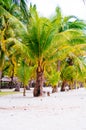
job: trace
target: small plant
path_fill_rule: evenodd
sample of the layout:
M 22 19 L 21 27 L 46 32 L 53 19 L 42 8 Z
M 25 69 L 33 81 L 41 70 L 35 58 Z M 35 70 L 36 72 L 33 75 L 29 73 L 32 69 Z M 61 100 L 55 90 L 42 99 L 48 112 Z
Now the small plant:
M 33 69 L 33 67 L 32 66 L 28 66 L 24 60 L 21 60 L 19 65 L 17 69 L 17 74 L 18 78 L 22 83 L 24 88 L 23 95 L 24 96 L 25 96 L 26 90 L 26 86 L 27 86 L 31 76 Z

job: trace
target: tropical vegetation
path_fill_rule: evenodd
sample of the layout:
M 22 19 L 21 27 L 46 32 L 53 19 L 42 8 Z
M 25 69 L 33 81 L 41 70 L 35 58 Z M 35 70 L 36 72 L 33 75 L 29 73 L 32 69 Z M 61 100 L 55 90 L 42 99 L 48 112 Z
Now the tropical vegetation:
M 21 81 L 22 83 L 24 88 L 24 92 L 23 94 L 25 97 L 26 85 L 27 87 L 29 82 L 32 78 L 36 81 L 34 89 L 33 94 L 35 97 L 44 95 L 43 94 L 43 86 L 45 81 L 52 85 L 55 89 L 58 85 L 60 80 L 62 82 L 61 89 L 63 92 L 65 89 L 65 85 L 68 83 L 73 85 L 74 82 L 85 82 L 85 77 L 86 77 L 85 73 L 86 69 L 85 59 L 86 43 L 86 22 L 82 20 L 81 20 L 75 16 L 63 16 L 60 8 L 58 7 L 57 6 L 55 14 L 51 18 L 41 17 L 38 13 L 35 5 L 30 4 L 29 8 L 25 0 L 16 1 L 18 0 L 12 0 L 4 1 L 6 0 L 1 0 L 0 3 L 0 83 L 2 78 L 2 77 L 6 75 L 10 77 L 11 79 L 11 86 L 13 82 L 13 77 L 17 77 L 20 83 Z M 81 75 L 83 75 L 83 81 Z

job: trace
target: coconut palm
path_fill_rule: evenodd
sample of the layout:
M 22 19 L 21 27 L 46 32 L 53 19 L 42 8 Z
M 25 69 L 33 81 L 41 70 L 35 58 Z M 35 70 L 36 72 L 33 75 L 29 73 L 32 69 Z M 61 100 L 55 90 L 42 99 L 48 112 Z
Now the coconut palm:
M 21 60 L 20 61 L 17 68 L 17 71 L 16 74 L 17 72 L 16 76 L 17 75 L 20 82 L 22 82 L 24 90 L 23 92 L 23 96 L 27 95 L 26 94 L 26 87 L 27 87 L 32 74 L 34 69 L 34 66 L 28 66 L 28 65 L 25 60 L 25 59 Z
M 24 24 L 22 23 L 26 23 L 26 19 L 28 21 L 28 20 L 29 19 L 24 16 L 28 15 L 28 10 L 26 9 L 25 11 L 25 8 L 27 8 L 26 3 L 24 3 L 24 0 L 22 0 L 18 3 L 16 0 L 15 2 L 11 0 L 7 1 L 8 2 L 4 1 L 1 1 L 1 3 L 0 7 L 1 11 L 0 14 L 3 20 L 3 27 L 1 32 L 3 36 L 1 39 L 2 47 L 3 50 L 6 56 L 7 56 L 10 63 L 10 67 L 9 69 L 11 73 L 10 74 L 12 80 L 14 75 L 15 69 L 18 63 L 19 57 L 24 58 L 24 55 L 27 55 L 28 58 L 28 55 L 25 48 L 25 52 L 24 51 L 24 47 L 25 47 L 24 44 L 20 43 L 22 42 L 21 36 L 22 32 L 26 31 L 26 28 Z M 23 20 L 21 18 L 23 17 L 27 18 Z M 15 90 L 19 90 L 19 85 L 18 88 Z M 23 11 L 23 15 L 22 13 Z
M 58 90 L 57 85 L 58 87 L 58 83 L 60 80 L 60 73 L 61 72 L 57 71 L 57 66 L 56 68 L 57 64 L 56 65 L 54 61 L 54 64 L 52 66 L 48 67 L 45 73 L 46 81 L 48 85 L 49 83 L 52 87 L 52 93 L 59 91 Z
M 59 31 L 62 32 L 63 32 L 68 29 L 73 29 L 77 30 L 81 31 L 80 30 L 84 32 L 86 29 L 86 22 L 77 18 L 78 17 L 73 16 L 69 16 L 63 17 L 61 12 L 60 8 L 56 8 L 56 12 L 57 12 L 55 16 L 54 15 L 53 19 L 56 24 L 59 23 L 60 27 L 59 25 Z M 83 56 L 83 52 L 81 51 L 82 50 L 80 49 L 86 47 L 85 46 L 85 44 L 84 45 L 84 46 L 84 47 L 83 46 L 83 45 L 81 45 L 79 44 L 86 43 L 86 36 L 82 34 L 81 33 L 81 37 L 80 35 L 79 37 L 76 33 L 74 38 L 74 35 L 72 38 L 74 39 L 70 40 L 71 45 L 70 43 L 70 45 L 74 47 L 72 49 L 72 47 L 69 49 L 65 49 L 67 50 L 63 49 L 59 52 L 61 53 L 58 52 L 59 56 L 58 54 L 58 58 L 59 60 L 57 62 L 58 70 L 59 72 L 61 68 L 60 65 L 61 67 L 61 62 L 63 59 L 64 58 L 63 55 L 66 56 L 71 52 L 75 53 L 74 54 L 76 53 L 76 55 L 80 56 L 82 52 L 82 54 Z M 77 35 L 77 39 L 76 36 L 76 34 Z
M 35 63 L 37 67 L 36 72 L 37 77 L 36 78 L 36 85 L 34 89 L 34 96 L 38 96 L 42 95 L 43 84 L 44 76 L 44 71 L 49 64 L 49 63 L 51 64 L 57 60 L 58 56 L 63 51 L 67 53 L 61 57 L 64 59 L 67 55 L 72 49 L 73 50 L 70 46 L 73 42 L 71 42 L 75 40 L 74 39 L 79 41 L 83 33 L 78 31 L 73 28 L 74 29 L 68 29 L 61 31 L 60 32 L 59 27 L 61 27 L 61 25 L 59 21 L 62 21 L 60 20 L 50 20 L 46 18 L 40 17 L 38 15 L 35 9 L 34 10 L 31 8 L 32 13 L 31 14 L 30 22 L 28 26 L 27 33 L 25 34 L 23 34 L 23 40 L 25 43 L 28 49 L 29 54 L 31 59 Z M 81 42 L 77 43 L 79 44 Z
M 79 19 L 75 16 L 65 16 L 63 17 L 60 7 L 57 7 L 56 9 L 56 13 L 51 19 L 58 30 L 58 32 L 64 32 L 65 30 L 74 29 L 76 30 L 79 29 L 79 32 L 81 30 L 85 31 L 83 30 L 86 30 L 86 25 L 85 21 Z M 58 67 L 58 71 L 60 71 L 61 60 L 64 60 L 62 59 L 64 57 L 62 56 L 63 54 L 65 58 L 66 53 L 67 54 L 69 54 L 65 52 L 68 50 L 64 51 L 64 49 L 62 49 L 62 53 L 60 51 L 60 54 L 58 56 L 57 67 L 58 65 L 57 69 Z M 81 43 L 79 42 L 81 41 L 82 43 L 83 38 L 81 37 L 80 39 L 79 36 L 76 40 L 76 35 L 75 33 L 75 38 L 72 34 L 73 38 L 73 40 L 70 40 L 72 45 L 74 45 L 73 42 L 74 41 L 75 43 L 75 40 L 77 45 L 78 42 Z M 58 28 L 57 26 L 58 23 Z M 67 35 L 66 33 L 65 35 Z M 78 40 L 78 41 L 77 43 L 77 40 Z
M 10 65 L 14 67 L 11 68 L 13 68 L 11 72 L 13 73 L 9 76 L 11 76 L 11 79 L 13 79 L 14 71 L 15 64 L 17 63 L 16 61 L 18 60 L 18 56 L 23 53 L 24 47 L 24 44 L 21 45 L 20 38 L 21 40 L 20 36 L 23 28 L 23 30 L 25 30 L 25 26 L 17 19 L 16 19 L 17 18 L 13 16 L 3 8 L 1 7 L 2 10 L 1 15 L 1 23 L 0 38 L 0 44 L 1 42 L 0 47 L 1 45 L 0 58 L 1 56 L 0 60 L 2 64 L 0 64 L 0 70 L 3 70 L 4 64 L 3 66 L 4 61 L 5 63 L 6 57 L 8 58 L 10 63 L 12 64 Z M 17 60 L 13 60 L 15 59 L 17 58 Z M 18 24 L 13 24 L 16 23 Z M 23 50 L 21 50 L 22 48 Z M 2 61 L 3 59 L 3 63 Z M 15 23 L 14 21 L 15 20 Z
M 73 54 L 71 55 L 67 58 L 66 59 L 64 62 L 64 66 L 61 72 L 61 77 L 63 82 L 62 83 L 61 91 L 65 91 L 65 87 L 68 82 L 69 82 L 70 87 L 71 89 L 75 87 L 71 86 L 73 83 L 79 81 L 79 82 L 82 81 L 80 82 L 84 81 L 84 77 L 85 77 L 84 73 L 86 72 L 86 68 L 83 61 L 82 60 L 81 56 L 76 56 Z M 83 76 L 83 80 L 82 78 Z
M 5 43 L 9 43 L 14 45 L 14 43 L 19 43 L 15 45 L 14 48 L 18 48 L 17 46 L 18 44 L 19 48 L 23 47 L 21 46 L 26 47 L 28 53 L 26 53 L 26 56 L 29 52 L 29 58 L 33 61 L 37 68 L 36 69 L 37 78 L 36 79 L 36 85 L 34 89 L 34 96 L 37 96 L 42 95 L 43 84 L 44 76 L 44 71 L 48 65 L 51 65 L 51 63 L 55 62 L 60 54 L 63 52 L 67 52 L 66 53 L 62 58 L 64 59 L 70 51 L 73 50 L 73 49 L 71 44 L 74 43 L 76 42 L 73 42 L 78 40 L 79 42 L 83 33 L 78 31 L 74 29 L 66 29 L 65 31 L 65 27 L 62 32 L 61 29 L 62 31 L 61 27 L 62 23 L 60 25 L 61 17 L 58 18 L 60 19 L 54 20 L 50 20 L 46 18 L 40 17 L 38 15 L 35 8 L 30 8 L 31 13 L 29 14 L 31 15 L 27 29 L 23 26 L 25 25 L 22 26 L 22 23 L 18 21 L 15 17 L 11 16 L 6 10 L 1 7 L 0 6 L 1 11 L 0 14 L 2 14 L 7 18 L 11 17 L 10 21 L 10 25 L 15 19 L 15 23 L 17 23 L 17 25 L 12 24 L 14 28 L 15 27 L 16 27 L 14 30 L 18 35 L 18 36 L 15 34 L 16 39 L 10 38 L 9 39 L 5 41 Z M 23 29 L 20 34 L 19 31 L 21 30 L 17 30 L 17 28 L 18 27 L 19 29 L 21 26 Z M 25 44 L 21 44 L 21 42 L 23 43 Z M 22 34 L 23 32 L 23 36 Z M 71 47 L 69 46 L 71 45 Z M 71 50 L 69 49 L 71 48 Z M 19 27 L 18 26 L 19 24 Z
M 19 1 L 15 0 L 10 0 L 4 1 L 6 0 L 1 0 L 0 3 L 1 6 L 7 11 L 14 16 L 20 20 L 25 23 L 27 22 L 29 17 L 27 16 L 29 16 L 27 3 L 26 0 L 17 0 Z
M 5 55 L 4 51 L 1 49 L 1 46 L 0 44 L 0 50 L 1 50 L 0 53 L 0 88 L 2 84 L 1 83 L 2 76 L 4 63 Z

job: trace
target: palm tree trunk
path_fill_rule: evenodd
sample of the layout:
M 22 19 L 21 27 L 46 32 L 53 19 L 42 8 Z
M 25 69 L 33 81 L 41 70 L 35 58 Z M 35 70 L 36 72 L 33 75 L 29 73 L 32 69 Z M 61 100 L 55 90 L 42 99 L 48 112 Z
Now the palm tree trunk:
M 16 89 L 14 90 L 19 92 L 20 91 L 21 83 L 17 81 L 15 88 Z
M 65 82 L 65 80 L 62 82 L 61 91 L 65 91 L 66 80 Z
M 34 97 L 42 96 L 43 94 L 43 82 L 44 82 L 43 78 L 43 74 L 44 70 L 42 69 L 40 65 L 39 65 L 36 72 L 37 76 L 36 82 L 33 93 Z
M 58 60 L 57 63 L 57 71 L 60 72 L 61 70 L 61 60 Z M 58 81 L 58 85 L 56 89 L 56 92 L 58 92 L 58 88 L 60 84 L 60 81 Z
M 9 87 L 10 89 L 13 88 L 13 84 L 14 72 L 14 66 L 13 66 L 11 78 L 10 86 Z
M 24 86 L 23 92 L 23 96 L 26 96 L 26 86 Z
M 2 79 L 1 81 L 2 77 L 2 71 L 0 71 L 0 89 L 2 86 Z
M 58 92 L 58 88 L 55 84 L 55 86 L 53 86 L 52 93 Z

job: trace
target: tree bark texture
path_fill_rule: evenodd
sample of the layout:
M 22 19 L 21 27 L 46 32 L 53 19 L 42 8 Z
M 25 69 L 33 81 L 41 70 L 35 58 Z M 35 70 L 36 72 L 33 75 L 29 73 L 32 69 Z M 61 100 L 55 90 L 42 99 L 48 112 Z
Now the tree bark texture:
M 43 74 L 44 70 L 40 67 L 38 66 L 36 73 L 37 75 L 36 83 L 34 89 L 33 93 L 34 97 L 42 96 L 43 94 L 43 82 L 44 82 L 43 78 Z
M 58 87 L 57 86 L 53 86 L 52 91 L 52 93 L 58 92 Z
M 61 91 L 65 91 L 65 86 L 67 82 L 65 80 L 62 82 Z

